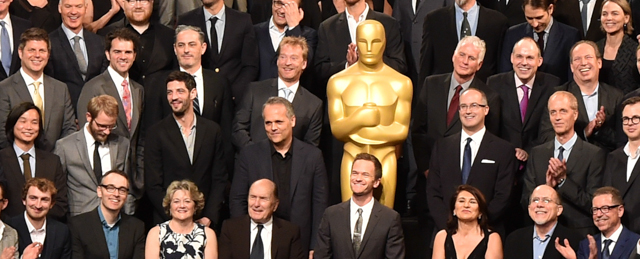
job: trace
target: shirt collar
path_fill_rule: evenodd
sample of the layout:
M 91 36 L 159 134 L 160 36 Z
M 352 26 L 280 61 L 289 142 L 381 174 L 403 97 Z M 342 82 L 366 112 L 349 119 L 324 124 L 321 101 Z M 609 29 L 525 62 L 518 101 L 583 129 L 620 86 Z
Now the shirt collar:
M 468 135 L 464 130 L 461 130 L 461 141 L 464 142 L 465 142 L 467 138 L 471 138 L 473 142 L 478 143 L 478 144 L 482 142 L 483 136 L 484 136 L 486 131 L 486 127 L 483 126 L 483 128 L 477 132 L 472 135 Z
M 551 27 L 552 27 L 553 23 L 553 17 L 550 17 L 550 20 L 547 26 L 544 31 L 547 35 L 549 35 Z
M 16 154 L 18 157 L 25 153 L 26 153 L 30 154 L 35 160 L 35 154 L 36 156 L 35 149 L 35 145 L 31 147 L 28 151 L 25 151 L 18 147 L 14 141 L 13 146 L 14 150 Z
M 273 144 L 271 144 L 270 147 L 272 156 L 276 154 L 277 154 L 282 157 L 282 156 L 275 148 Z M 285 153 L 285 157 L 288 156 L 292 155 L 293 145 L 293 140 L 292 138 L 291 144 L 288 151 Z
M 577 140 L 577 134 L 574 132 L 573 136 L 564 144 L 559 144 L 561 143 L 557 140 L 557 136 L 555 139 L 554 137 L 554 150 L 557 150 L 560 146 L 564 147 L 565 151 L 570 150 L 571 150 Z
M 633 153 L 629 150 L 630 146 L 628 141 L 627 143 L 624 147 L 623 150 L 625 154 L 633 159 L 637 159 L 639 154 L 640 154 L 640 148 L 636 149 Z
M 192 130 L 196 128 L 197 122 L 197 117 L 195 114 L 194 117 L 193 123 L 191 127 Z M 183 127 L 182 126 L 179 121 L 175 118 L 175 117 L 174 115 L 174 119 L 178 126 L 181 132 L 182 132 Z
M 264 228 L 262 229 L 265 230 L 271 230 L 273 222 L 273 214 L 271 217 L 266 223 L 262 224 Z M 257 223 L 252 219 L 250 221 L 251 230 L 256 229 L 259 224 Z
M 602 243 L 605 239 L 609 239 L 612 240 L 616 244 L 620 236 L 623 229 L 623 225 L 621 223 L 618 228 L 614 231 L 610 237 L 606 238 L 602 232 L 601 235 L 601 239 Z
M 203 77 L 202 74 L 202 66 L 200 66 L 197 71 L 193 74 L 191 74 L 192 76 L 201 78 Z M 184 68 L 180 67 L 180 71 L 188 73 Z
M 129 84 L 131 83 L 128 77 L 128 72 L 127 74 L 127 78 L 123 77 L 117 72 L 109 65 L 107 69 L 109 74 L 113 81 L 116 87 L 116 90 L 119 86 L 120 88 L 122 83 L 125 79 Z
M 585 97 L 592 97 L 597 95 L 598 94 L 599 86 L 599 82 L 596 86 L 596 87 L 593 93 L 589 94 L 587 94 L 581 91 L 582 96 Z
M 40 77 L 35 80 L 24 71 L 24 68 L 20 68 L 20 73 L 27 86 L 32 84 L 35 82 L 40 82 L 42 87 L 44 73 L 41 74 Z
M 469 88 L 471 83 L 472 83 L 475 78 L 472 79 L 464 83 L 460 84 L 455 78 L 454 74 L 452 72 L 451 75 L 451 83 L 450 87 L 453 89 L 459 85 L 461 85 L 463 91 Z
M 479 8 L 479 6 L 476 2 L 467 12 L 469 16 L 470 15 L 473 13 L 474 13 L 478 12 Z M 456 2 L 454 5 L 455 10 L 460 14 L 460 17 L 462 17 L 463 12 L 465 12 Z
M 556 222 L 548 233 L 545 234 L 545 239 L 543 240 L 539 238 L 536 228 L 537 228 L 534 224 L 533 238 L 536 239 L 537 239 L 542 242 L 545 242 L 549 240 L 548 238 L 552 236 L 556 227 L 558 223 L 557 220 Z
M 358 208 L 362 208 L 363 211 L 371 211 L 373 207 L 375 198 L 372 197 L 370 201 L 368 203 L 361 207 L 354 202 L 353 199 L 350 199 L 350 205 L 351 215 L 355 214 L 356 213 Z
M 88 127 L 90 122 L 86 122 L 83 128 L 84 129 L 83 132 L 88 146 L 94 145 L 96 141 L 87 128 Z M 102 143 L 101 141 L 101 145 L 103 145 L 106 143 Z
M 286 31 L 290 30 L 289 29 L 288 25 L 285 25 L 283 33 L 282 31 L 281 33 L 273 21 L 273 14 L 269 20 L 268 26 L 269 30 L 275 32 L 283 34 L 287 32 Z
M 30 221 L 27 215 L 26 210 L 24 213 L 24 217 L 27 227 L 29 233 L 33 233 L 34 231 L 41 232 L 46 231 L 47 221 L 46 217 L 45 220 L 45 221 L 41 229 L 37 229 L 37 231 Z
M 118 224 L 121 218 L 121 214 L 119 212 L 118 217 L 115 222 L 111 225 L 109 225 L 105 218 L 100 205 L 99 205 L 97 209 L 98 211 L 100 220 L 103 226 L 104 227 L 108 228 L 112 228 Z
M 522 82 L 518 77 L 516 73 L 514 71 L 514 76 L 515 80 L 516 88 L 520 88 L 520 86 L 524 84 L 525 85 L 531 90 L 533 87 L 533 86 L 535 79 L 535 74 L 534 77 L 526 84 L 522 83 Z
M 278 83 L 278 90 L 287 88 L 291 90 L 294 93 L 296 93 L 299 86 L 299 80 L 295 83 L 292 85 L 288 87 L 286 86 L 284 81 L 283 81 L 279 76 L 277 81 Z
M 10 17 L 10 13 L 7 13 L 7 14 L 4 19 L 0 19 L 0 21 L 4 21 L 7 24 L 12 25 Z
M 368 15 L 369 7 L 367 3 L 365 3 L 365 8 L 361 15 L 359 16 L 358 23 L 364 21 Z M 352 15 L 348 12 L 348 8 L 345 8 L 345 12 L 347 19 L 354 19 L 354 16 Z
M 224 5 L 218 13 L 214 14 L 209 13 L 207 9 L 204 6 L 202 7 L 204 11 L 205 21 L 208 21 L 212 16 L 218 17 L 218 21 L 220 21 L 224 22 L 226 15 L 225 16 L 226 12 L 225 11 L 226 7 Z
M 67 38 L 70 42 L 75 36 L 79 36 L 83 39 L 84 39 L 83 34 L 83 28 L 81 28 L 81 29 L 78 34 L 77 34 L 72 31 L 63 23 L 61 26 L 62 29 L 67 37 Z

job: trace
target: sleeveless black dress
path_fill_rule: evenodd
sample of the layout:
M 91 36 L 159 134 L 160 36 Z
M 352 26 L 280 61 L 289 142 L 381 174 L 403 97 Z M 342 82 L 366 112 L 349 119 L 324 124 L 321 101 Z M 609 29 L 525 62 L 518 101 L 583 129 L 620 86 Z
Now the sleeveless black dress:
M 490 232 L 487 230 L 483 230 L 484 234 L 484 238 L 480 241 L 473 251 L 472 251 L 467 259 L 484 259 L 487 248 Z M 457 255 L 452 237 L 451 236 L 450 232 L 447 232 L 447 236 L 445 242 L 445 259 L 458 259 Z

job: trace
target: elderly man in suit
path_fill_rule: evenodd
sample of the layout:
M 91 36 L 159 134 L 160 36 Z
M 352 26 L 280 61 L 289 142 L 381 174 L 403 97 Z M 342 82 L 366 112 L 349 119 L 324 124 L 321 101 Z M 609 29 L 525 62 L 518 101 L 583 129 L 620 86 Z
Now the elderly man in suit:
M 272 216 L 279 204 L 278 191 L 276 184 L 272 181 L 267 179 L 261 179 L 254 182 L 249 189 L 248 200 L 248 216 L 240 217 L 229 219 L 224 222 L 219 243 L 219 258 L 243 258 L 247 259 L 252 258 L 297 259 L 310 258 L 301 244 L 299 227 L 285 220 Z
M 374 189 L 379 186 L 382 175 L 382 165 L 376 157 L 367 153 L 361 153 L 355 156 L 350 177 L 350 185 L 353 195 L 348 201 L 327 208 L 323 215 L 318 231 L 317 245 L 314 254 L 314 258 L 369 258 L 373 259 L 382 258 L 404 258 L 405 250 L 402 226 L 399 214 L 393 210 L 386 207 L 373 198 Z
M 102 259 L 118 258 L 123 259 L 139 259 L 144 257 L 144 250 L 146 233 L 144 227 L 144 223 L 137 218 L 124 214 L 122 210 L 125 204 L 129 188 L 128 177 L 123 171 L 112 170 L 105 173 L 97 190 L 97 195 L 100 200 L 99 206 L 89 212 L 78 215 L 69 220 L 69 226 L 72 238 L 73 258 Z
M 21 202 L 23 187 L 28 180 L 35 177 L 45 178 L 55 183 L 57 191 L 56 202 L 50 213 L 51 218 L 65 222 L 68 210 L 67 203 L 67 175 L 63 170 L 58 156 L 35 146 L 42 138 L 42 131 L 41 112 L 33 103 L 25 102 L 13 108 L 8 116 L 5 128 L 12 146 L 0 150 L 0 164 L 2 164 L 4 177 L 9 184 L 3 189 L 5 198 L 7 198 L 8 204 L 5 211 L 5 215 L 12 217 L 22 214 L 25 210 L 25 205 Z
M 232 96 L 237 103 L 246 91 L 246 86 L 257 78 L 259 66 L 259 59 L 258 46 L 250 15 L 225 6 L 223 0 L 202 0 L 203 6 L 190 11 L 178 17 L 178 24 L 189 25 L 199 27 L 206 35 L 207 48 L 203 56 L 203 67 L 212 70 L 226 77 L 230 83 Z
M 0 70 L 0 80 L 4 80 L 9 76 L 17 72 L 20 69 L 21 65 L 17 49 L 18 50 L 20 42 L 20 37 L 22 33 L 31 27 L 31 22 L 9 13 L 9 8 L 11 1 L 5 1 L 0 4 L 0 19 L 3 26 L 0 30 L 0 63 L 2 67 Z
M 304 39 L 300 37 L 291 37 L 287 36 L 279 44 L 279 54 L 277 59 L 278 79 L 269 79 L 251 84 L 247 92 L 241 101 L 234 118 L 233 129 L 233 141 L 235 146 L 239 150 L 250 144 L 267 139 L 264 129 L 262 107 L 269 97 L 276 96 L 285 98 L 292 104 L 296 114 L 296 124 L 293 130 L 293 136 L 315 146 L 319 146 L 323 114 L 322 101 L 301 85 L 300 78 L 307 65 L 309 48 Z
M 149 128 L 146 139 L 144 159 L 145 177 L 145 189 L 154 210 L 153 221 L 159 223 L 170 219 L 162 205 L 166 189 L 173 181 L 187 179 L 195 182 L 205 198 L 204 208 L 201 215 L 197 222 L 213 229 L 219 229 L 220 212 L 224 198 L 224 191 L 227 180 L 221 130 L 218 124 L 196 114 L 193 108 L 193 102 L 197 94 L 195 79 L 189 73 L 178 71 L 173 71 L 166 80 L 166 97 L 171 106 L 173 113 Z
M 275 213 L 277 217 L 290 221 L 300 227 L 302 244 L 306 251 L 312 250 L 315 243 L 316 233 L 323 212 L 328 205 L 328 179 L 325 169 L 321 152 L 317 147 L 299 140 L 293 136 L 293 127 L 297 124 L 292 104 L 286 99 L 281 97 L 270 97 L 263 106 L 262 111 L 267 138 L 244 147 L 237 156 L 234 175 L 230 192 L 230 205 L 231 217 L 237 217 L 245 215 L 248 207 L 246 198 L 251 183 L 259 179 L 266 178 L 275 182 L 279 190 L 280 203 Z
M 51 55 L 44 73 L 67 84 L 74 109 L 78 108 L 78 99 L 85 83 L 103 72 L 106 68 L 106 59 L 103 51 L 104 47 L 104 41 L 101 37 L 90 31 L 83 29 L 82 21 L 86 11 L 86 3 L 82 0 L 62 0 L 59 4 L 58 9 L 62 18 L 62 23 L 60 27 L 55 30 L 50 34 L 51 46 Z
M 549 98 L 548 105 L 548 112 L 556 137 L 550 141 L 533 148 L 530 153 L 524 177 L 524 185 L 521 202 L 522 206 L 526 207 L 530 200 L 529 196 L 537 185 L 545 184 L 555 188 L 559 195 L 563 200 L 563 214 L 559 219 L 561 224 L 577 231 L 582 235 L 593 234 L 595 230 L 589 217 L 590 201 L 595 190 L 602 185 L 602 174 L 605 162 L 606 152 L 596 146 L 578 138 L 578 134 L 574 129 L 574 124 L 579 115 L 578 102 L 574 95 L 565 91 L 558 91 Z
M 18 52 L 21 59 L 21 67 L 19 72 L 0 82 L 0 125 L 4 125 L 11 108 L 23 102 L 32 102 L 41 110 L 44 132 L 42 132 L 44 139 L 41 148 L 47 151 L 53 150 L 56 141 L 77 131 L 72 103 L 66 84 L 47 76 L 43 72 L 49 58 L 50 49 L 49 38 L 45 30 L 37 28 L 30 28 L 21 35 Z M 10 147 L 4 128 L 0 127 L 0 148 Z
M 504 37 L 504 41 L 499 64 L 498 72 L 506 72 L 512 70 L 512 65 L 510 61 L 511 56 L 511 52 L 515 44 L 525 37 L 532 38 L 540 50 L 540 56 L 544 58 L 539 70 L 543 72 L 555 75 L 564 83 L 571 77 L 571 72 L 569 68 L 569 53 L 572 46 L 582 38 L 576 29 L 553 19 L 555 7 L 554 1 L 550 0 L 524 0 L 523 4 L 524 16 L 528 21 L 512 27 L 508 29 Z
M 54 151 L 60 158 L 68 180 L 69 211 L 71 216 L 88 212 L 99 205 L 100 200 L 95 191 L 98 187 L 104 174 L 113 169 L 121 170 L 130 175 L 129 152 L 129 140 L 112 132 L 118 127 L 116 122 L 119 113 L 116 99 L 108 95 L 101 95 L 91 99 L 87 105 L 87 111 L 84 115 L 87 121 L 83 125 L 82 130 L 75 133 L 58 141 Z M 127 212 L 132 214 L 134 198 L 129 198 Z

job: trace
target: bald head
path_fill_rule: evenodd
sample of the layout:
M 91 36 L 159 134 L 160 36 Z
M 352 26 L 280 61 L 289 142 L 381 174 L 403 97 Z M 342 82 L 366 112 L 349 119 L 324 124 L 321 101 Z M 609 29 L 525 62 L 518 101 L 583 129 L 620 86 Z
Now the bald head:
M 554 188 L 546 185 L 537 186 L 532 193 L 530 198 L 530 202 L 528 208 L 529 215 L 535 223 L 537 227 L 549 227 L 555 225 L 563 210 L 560 199 Z
M 277 208 L 279 201 L 277 195 L 277 187 L 275 183 L 268 179 L 261 179 L 254 182 L 249 189 L 248 204 L 248 213 L 253 221 L 259 224 L 263 224 L 268 222 Z

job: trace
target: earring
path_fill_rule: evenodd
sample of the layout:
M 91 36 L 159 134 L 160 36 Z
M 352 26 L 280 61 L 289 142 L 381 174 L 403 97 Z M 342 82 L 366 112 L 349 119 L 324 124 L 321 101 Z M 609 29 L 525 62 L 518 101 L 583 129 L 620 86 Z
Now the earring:
M 482 219 L 482 215 L 479 215 L 478 220 L 481 220 Z
M 454 210 L 453 215 L 455 218 L 456 216 L 456 214 Z

